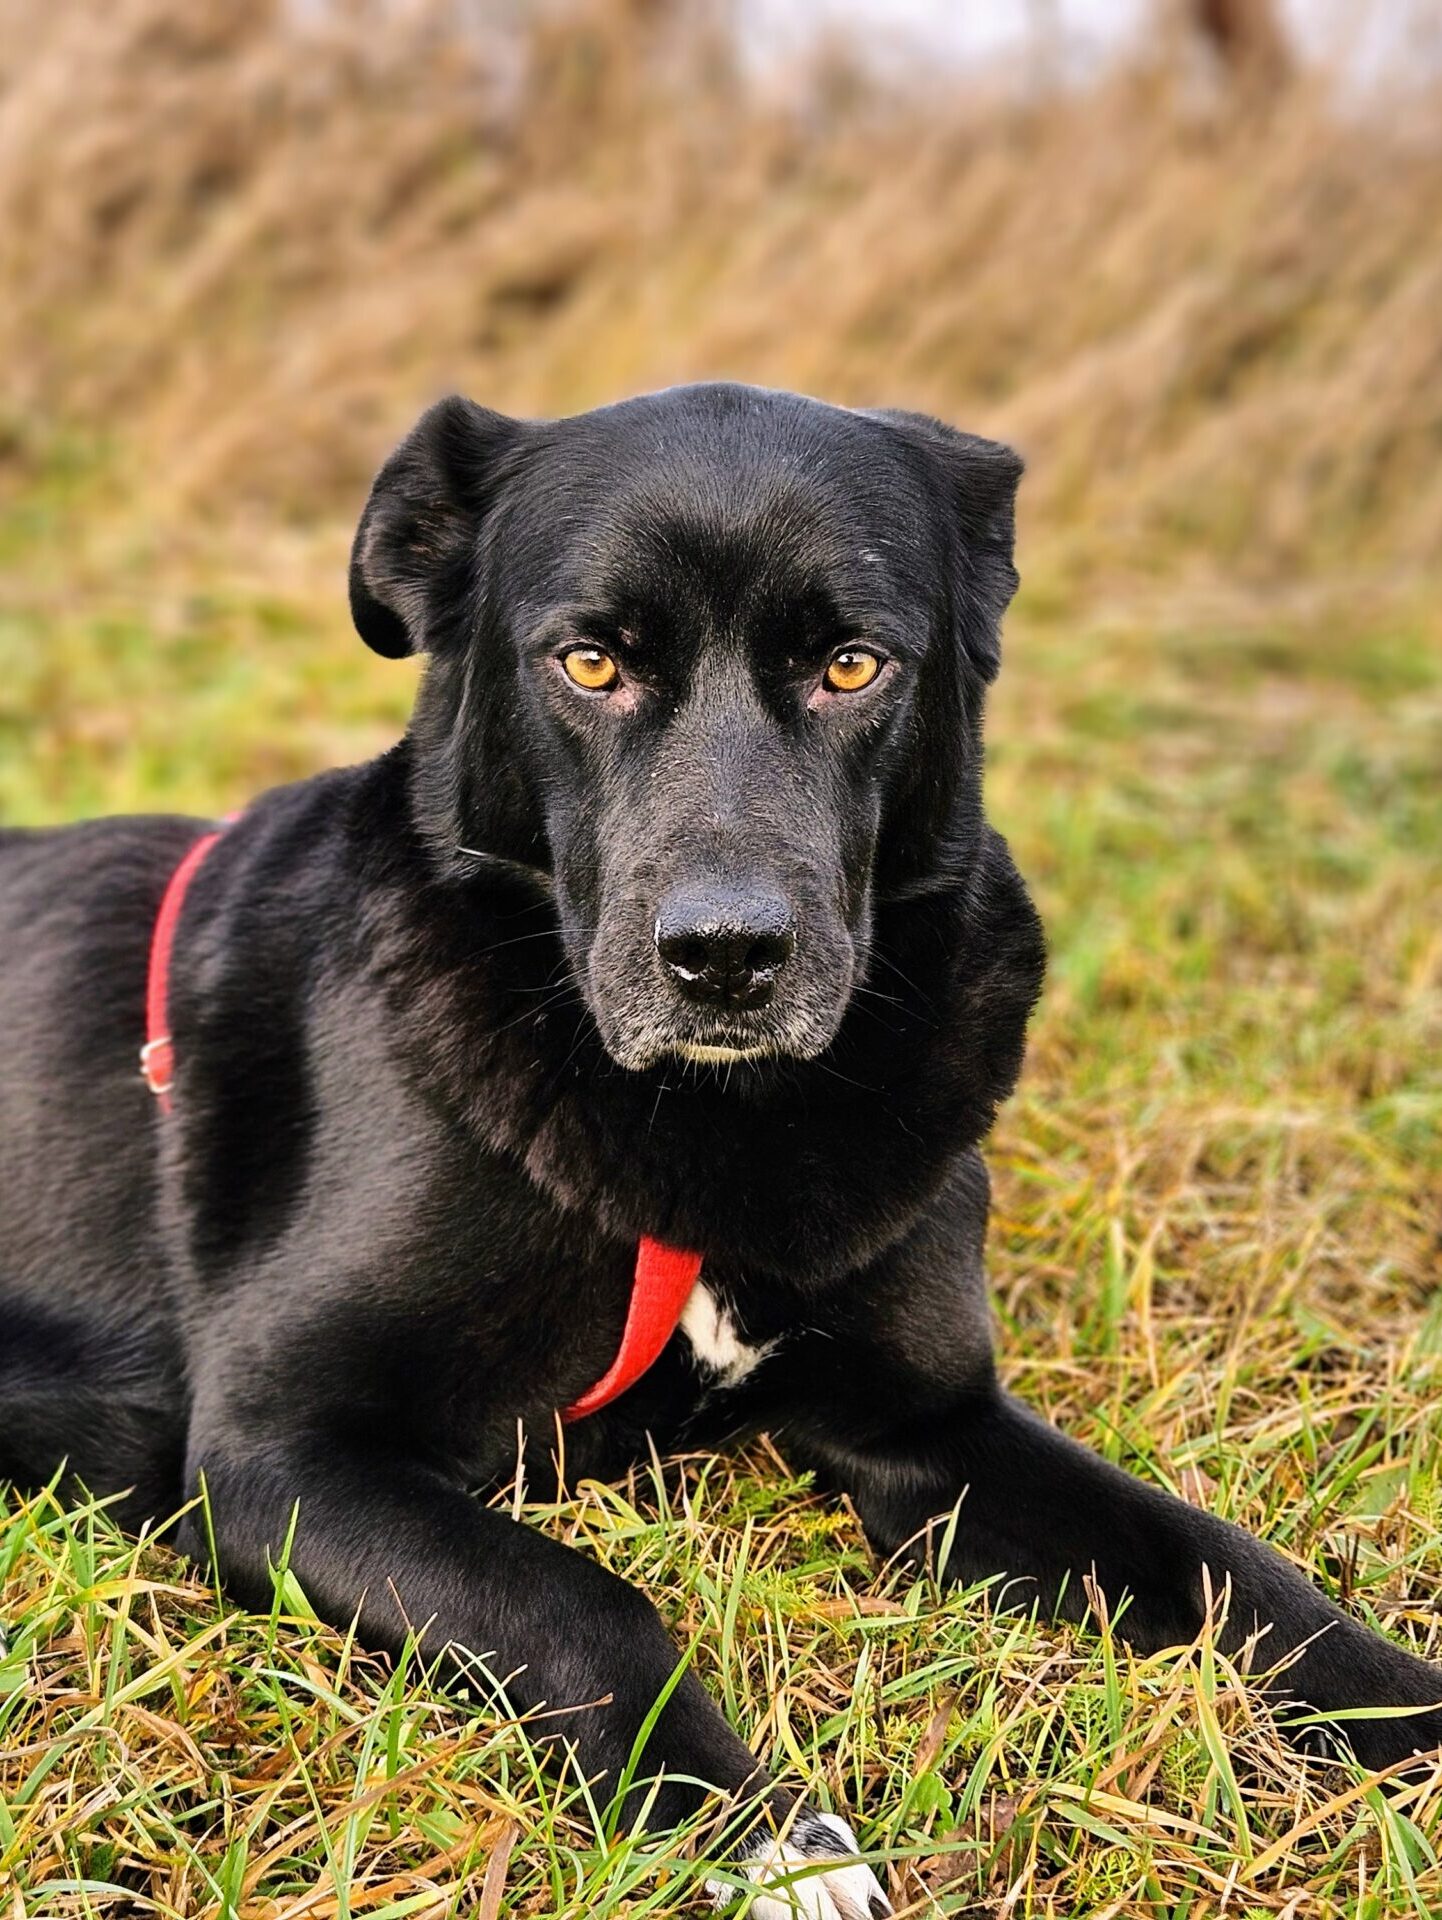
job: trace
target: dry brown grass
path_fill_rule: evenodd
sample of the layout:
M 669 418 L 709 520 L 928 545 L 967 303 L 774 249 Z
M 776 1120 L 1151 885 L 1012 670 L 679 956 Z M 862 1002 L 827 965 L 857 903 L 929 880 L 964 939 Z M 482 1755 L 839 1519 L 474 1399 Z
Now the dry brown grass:
M 147 500 L 314 515 L 352 506 L 378 455 L 433 393 L 453 384 L 515 411 L 565 411 L 647 386 L 719 371 L 848 399 L 906 401 L 1016 438 L 1033 457 L 1032 531 L 1084 538 L 1086 574 L 1136 580 L 1179 560 L 1271 583 L 1319 565 L 1428 566 L 1442 540 L 1442 115 L 1435 95 L 1344 114 L 1319 82 L 1295 86 L 1265 115 L 1203 97 L 1158 56 L 1069 95 L 1010 101 L 958 76 L 890 91 L 838 58 L 770 93 L 742 82 L 716 10 L 667 0 L 583 0 L 557 8 L 488 8 L 491 24 L 459 34 L 440 5 L 306 7 L 254 0 L 125 0 L 79 5 L 0 0 L 0 369 L 12 460 L 41 459 L 59 428 L 104 439 Z

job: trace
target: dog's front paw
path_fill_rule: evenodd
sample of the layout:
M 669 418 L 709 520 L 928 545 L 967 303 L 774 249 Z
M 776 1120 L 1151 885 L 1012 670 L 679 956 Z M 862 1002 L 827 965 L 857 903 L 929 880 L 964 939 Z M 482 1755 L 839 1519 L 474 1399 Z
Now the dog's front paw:
M 769 1890 L 755 1898 L 746 1910 L 751 1920 L 881 1920 L 893 1911 L 874 1873 L 857 1858 L 857 1843 L 848 1825 L 839 1817 L 802 1808 L 781 1840 L 765 1833 L 753 1836 L 738 1850 L 737 1865 L 752 1881 Z M 707 1885 L 718 1907 L 728 1906 L 738 1897 L 734 1886 L 713 1879 Z

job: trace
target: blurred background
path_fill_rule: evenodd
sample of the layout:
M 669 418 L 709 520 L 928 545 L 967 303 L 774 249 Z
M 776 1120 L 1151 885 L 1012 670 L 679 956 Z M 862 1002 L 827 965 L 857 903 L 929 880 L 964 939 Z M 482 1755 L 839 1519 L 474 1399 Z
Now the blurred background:
M 1442 1351 L 1435 1301 L 1442 1138 L 1442 781 L 1442 10 L 1427 0 L 995 0 L 547 0 L 0 0 L 0 819 L 36 823 L 121 807 L 235 807 L 264 785 L 379 750 L 405 722 L 416 670 L 371 657 L 350 632 L 342 592 L 346 547 L 372 471 L 425 403 L 452 386 L 512 412 L 566 412 L 667 382 L 717 375 L 929 410 L 1023 448 L 1022 584 L 991 719 L 989 803 L 1044 907 L 1054 959 L 1027 1078 L 1002 1133 L 1001 1288 L 1019 1328 L 1047 1326 L 1040 1392 L 1097 1408 L 1096 1368 L 1167 1375 L 1122 1329 L 1139 1300 L 1165 1314 L 1175 1357 L 1209 1358 L 1264 1310 L 1284 1369 L 1312 1342 Z
M 1179 625 L 1225 655 L 1216 677 L 1251 703 L 1256 675 L 1285 725 L 1291 680 L 1269 673 L 1269 628 L 1308 629 L 1344 675 L 1371 686 L 1424 671 L 1442 532 L 1442 16 L 1427 0 L 1341 5 L 1335 0 L 664 0 L 67 0 L 0 0 L 0 561 L 3 569 L 0 810 L 22 820 L 139 803 L 208 806 L 384 741 L 405 711 L 410 685 L 345 640 L 339 577 L 344 545 L 374 466 L 426 402 L 454 386 L 507 411 L 561 413 L 675 380 L 723 374 L 857 403 L 904 403 L 1013 440 L 1027 453 L 1021 623 L 1142 623 L 1152 642 Z M 1130 699 L 1161 692 L 1151 665 L 1128 676 Z M 1090 699 L 1084 673 L 1060 697 Z
M 1278 629 L 1311 635 L 1302 659 L 1372 690 L 1429 674 L 1442 514 L 1442 13 L 1431 0 L 730 0 L 0 0 L 0 814 L 27 821 L 138 803 L 208 807 L 383 742 L 405 712 L 411 686 L 346 640 L 340 584 L 344 545 L 374 467 L 424 404 L 452 386 L 514 412 L 564 412 L 668 382 L 715 374 L 800 388 L 843 402 L 908 404 L 1016 442 L 1027 454 L 1019 625 L 1138 625 L 1147 643 L 1125 698 L 1159 697 L 1168 672 L 1193 692 L 1205 666 L 1166 637 L 1181 627 L 1213 664 L 1204 677 L 1288 724 L 1296 675 L 1274 671 Z M 1099 638 L 1054 697 L 1087 706 L 1111 644 Z

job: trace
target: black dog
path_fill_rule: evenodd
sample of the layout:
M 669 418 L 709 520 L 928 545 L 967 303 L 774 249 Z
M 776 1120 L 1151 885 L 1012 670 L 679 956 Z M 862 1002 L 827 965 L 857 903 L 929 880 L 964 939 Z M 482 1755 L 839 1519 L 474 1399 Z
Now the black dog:
M 1265 1626 L 1268 1663 L 1301 1648 L 1284 1684 L 1318 1711 L 1409 1705 L 1415 1714 L 1349 1723 L 1359 1757 L 1381 1765 L 1442 1742 L 1442 1676 L 1345 1617 L 1271 1550 L 1071 1444 L 997 1388 L 982 1266 L 989 1183 L 977 1148 L 1016 1075 L 1044 961 L 1036 913 L 981 804 L 981 717 L 1013 574 L 1014 454 L 914 415 L 850 412 L 784 394 L 703 385 L 552 423 L 517 423 L 455 398 L 432 409 L 380 473 L 355 539 L 350 595 L 360 635 L 381 653 L 431 655 L 410 734 L 377 762 L 264 795 L 214 845 L 185 894 L 168 982 L 175 1056 L 174 1113 L 159 1111 L 135 1072 L 152 930 L 168 880 L 202 829 L 184 818 L 121 819 L 0 839 L 0 1326 L 0 1476 L 33 1485 L 63 1461 L 92 1490 L 130 1492 L 132 1518 L 171 1512 L 205 1480 L 223 1575 L 241 1599 L 269 1604 L 269 1568 L 299 1507 L 291 1564 L 320 1612 L 394 1648 L 412 1623 L 485 1659 L 518 1709 L 611 1701 L 559 1720 L 587 1773 L 615 1780 L 678 1655 L 648 1600 L 586 1560 L 470 1497 L 509 1478 L 524 1421 L 531 1487 L 554 1483 L 555 1421 L 616 1359 L 643 1238 L 703 1257 L 681 1330 L 620 1398 L 565 1429 L 568 1474 L 610 1476 L 656 1445 L 712 1446 L 763 1427 L 854 1502 L 879 1553 L 925 1556 L 957 1504 L 946 1577 L 1008 1576 L 1007 1593 L 1079 1617 L 1092 1573 L 1142 1649 L 1187 1641 L 1230 1581 L 1229 1646 Z M 665 1705 L 641 1770 L 666 1773 L 652 1818 L 680 1818 L 703 1792 L 770 1792 L 746 1747 L 689 1675 Z M 808 1882 L 815 1913 L 886 1912 L 870 1873 L 851 1863 Z M 842 1822 L 793 1814 L 790 1855 L 843 1861 L 852 1844 Z M 749 1840 L 758 1875 L 775 1843 Z

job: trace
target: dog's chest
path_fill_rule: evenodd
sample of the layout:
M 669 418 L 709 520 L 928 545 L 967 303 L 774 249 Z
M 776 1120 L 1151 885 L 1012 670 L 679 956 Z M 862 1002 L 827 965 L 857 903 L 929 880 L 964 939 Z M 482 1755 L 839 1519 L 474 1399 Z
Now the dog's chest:
M 767 1357 L 775 1343 L 749 1344 L 744 1340 L 730 1311 L 712 1292 L 704 1280 L 698 1280 L 686 1302 L 679 1325 L 689 1341 L 697 1364 L 712 1377 L 711 1384 L 727 1387 L 738 1385 Z

